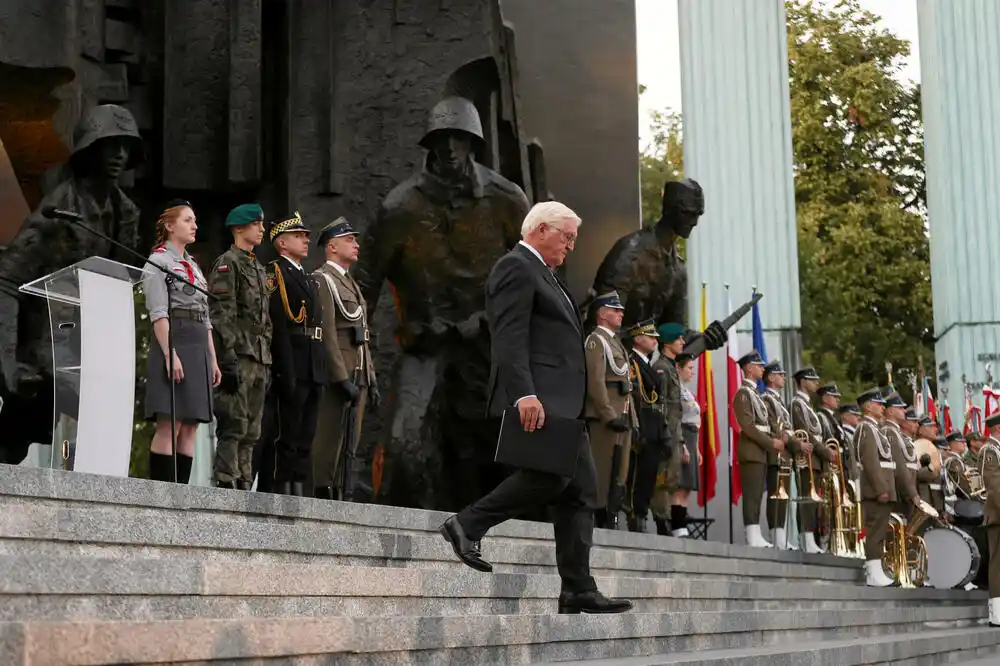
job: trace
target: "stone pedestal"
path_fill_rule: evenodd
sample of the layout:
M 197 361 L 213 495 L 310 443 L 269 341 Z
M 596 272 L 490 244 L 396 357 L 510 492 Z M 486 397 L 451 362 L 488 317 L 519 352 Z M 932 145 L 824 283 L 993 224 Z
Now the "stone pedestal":
M 701 282 L 709 283 L 709 319 L 722 318 L 726 313 L 725 284 L 730 284 L 733 306 L 748 300 L 755 285 L 765 296 L 760 305 L 770 359 L 779 358 L 788 367 L 798 364 L 800 316 L 788 80 L 785 8 L 782 0 L 678 0 L 683 102 L 685 175 L 697 180 L 705 191 L 706 211 L 687 246 L 689 278 L 689 323 L 699 322 Z M 717 519 L 710 538 L 728 540 L 728 462 L 725 447 L 719 461 L 717 497 L 708 514 Z M 723 442 L 727 441 L 726 355 L 724 351 L 715 354 L 716 394 Z M 733 509 L 736 539 L 743 540 L 739 507 Z M 748 333 L 752 326 L 749 315 L 738 324 L 738 330 Z M 749 335 L 740 350 L 750 349 Z
M 985 379 L 985 362 L 992 362 L 994 376 L 1000 375 L 1000 302 L 995 293 L 996 258 L 1000 255 L 1000 191 L 996 186 L 1000 170 L 1000 132 L 996 127 L 1000 112 L 1000 42 L 1000 4 L 989 0 L 918 0 L 918 8 L 929 223 L 938 387 L 947 389 L 955 425 L 961 428 L 963 398 L 962 375 L 974 384 L 975 403 L 982 405 L 981 384 Z

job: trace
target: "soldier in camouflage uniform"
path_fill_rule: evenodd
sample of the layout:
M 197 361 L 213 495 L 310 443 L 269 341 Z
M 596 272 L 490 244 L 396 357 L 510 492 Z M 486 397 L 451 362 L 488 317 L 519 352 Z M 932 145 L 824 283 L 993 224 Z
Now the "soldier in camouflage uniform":
M 248 490 L 252 483 L 252 456 L 254 445 L 261 433 L 261 421 L 271 362 L 270 348 L 272 328 L 269 312 L 269 291 L 266 271 L 256 258 L 253 251 L 262 241 L 264 232 L 262 208 L 257 204 L 244 204 L 233 209 L 226 218 L 226 224 L 233 236 L 233 245 L 215 261 L 209 279 L 209 289 L 215 297 L 211 302 L 211 311 L 219 363 L 223 378 L 215 397 L 217 445 L 214 466 L 214 477 L 216 486 Z
M 685 328 L 681 323 L 669 322 L 658 327 L 660 349 L 654 356 L 652 365 L 655 370 L 662 371 L 662 386 L 660 390 L 664 400 L 664 419 L 666 423 L 667 447 L 672 453 L 666 460 L 661 461 L 657 476 L 657 483 L 652 500 L 651 505 L 658 534 L 665 535 L 671 533 L 667 525 L 671 508 L 670 496 L 677 487 L 681 470 L 682 453 L 684 446 L 681 424 L 683 408 L 681 394 L 681 383 L 678 373 L 676 358 L 684 349 L 685 341 L 684 336 Z M 682 526 L 679 514 L 677 524 L 672 527 L 679 530 Z M 686 526 L 686 515 L 684 521 Z
M 46 218 L 41 211 L 48 207 L 78 212 L 85 225 L 135 249 L 138 242 L 139 209 L 117 185 L 121 173 L 139 165 L 143 157 L 142 142 L 134 119 L 128 110 L 114 104 L 92 107 L 84 114 L 74 132 L 74 144 L 67 177 L 45 196 L 0 257 L 0 362 L 3 372 L 6 405 L 0 423 L 4 441 L 0 446 L 0 461 L 16 464 L 23 460 L 31 441 L 47 441 L 51 438 L 52 394 L 52 343 L 47 306 L 44 300 L 19 294 L 17 287 L 92 256 L 100 256 L 121 262 L 134 263 L 133 257 L 122 254 L 106 241 L 74 224 Z

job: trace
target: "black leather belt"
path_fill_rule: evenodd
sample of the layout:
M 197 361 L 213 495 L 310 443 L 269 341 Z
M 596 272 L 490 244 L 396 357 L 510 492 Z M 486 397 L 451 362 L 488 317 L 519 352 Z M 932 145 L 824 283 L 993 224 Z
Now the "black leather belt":
M 323 337 L 321 327 L 316 327 L 296 328 L 298 327 L 289 329 L 290 334 L 309 338 L 311 340 L 322 341 Z
M 207 318 L 207 314 L 200 310 L 181 309 L 176 308 L 171 311 L 172 318 L 185 319 L 197 322 L 204 322 Z

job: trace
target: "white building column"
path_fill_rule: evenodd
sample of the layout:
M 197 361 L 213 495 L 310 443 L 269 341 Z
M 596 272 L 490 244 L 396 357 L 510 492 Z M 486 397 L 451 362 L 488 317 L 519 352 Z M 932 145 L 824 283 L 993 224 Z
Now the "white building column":
M 974 385 L 975 403 L 982 406 L 981 385 L 985 378 L 985 362 L 992 362 L 993 375 L 1000 378 L 1000 300 L 996 279 L 1000 254 L 1000 94 L 1000 3 L 995 0 L 918 0 L 918 9 L 928 209 L 931 245 L 931 266 L 938 387 L 947 389 L 955 425 L 961 429 L 963 399 L 962 374 Z
M 785 6 L 783 0 L 678 0 L 682 84 L 685 175 L 699 181 L 705 192 L 706 210 L 687 245 L 689 322 L 698 325 L 701 283 L 708 283 L 710 320 L 725 316 L 724 284 L 731 284 L 731 299 L 735 307 L 749 298 L 754 285 L 765 295 L 760 304 L 769 360 L 780 359 L 787 368 L 796 366 L 799 359 L 800 302 L 794 200 Z M 728 493 L 726 361 L 724 351 L 713 356 L 722 450 L 715 498 L 708 515 L 717 519 L 709 538 L 728 541 Z M 750 350 L 751 317 L 747 316 L 738 324 L 742 351 Z M 743 542 L 741 508 L 732 509 L 736 542 Z

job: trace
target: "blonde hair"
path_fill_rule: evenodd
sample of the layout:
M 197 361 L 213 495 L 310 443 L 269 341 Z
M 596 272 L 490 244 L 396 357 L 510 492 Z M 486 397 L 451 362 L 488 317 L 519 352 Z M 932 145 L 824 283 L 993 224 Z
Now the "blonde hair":
M 559 222 L 569 221 L 578 226 L 582 223 L 581 219 L 574 211 L 564 204 L 556 201 L 548 201 L 535 204 L 530 210 L 522 223 L 521 232 L 522 238 L 526 238 L 542 224 L 547 224 L 551 226 L 557 226 Z

